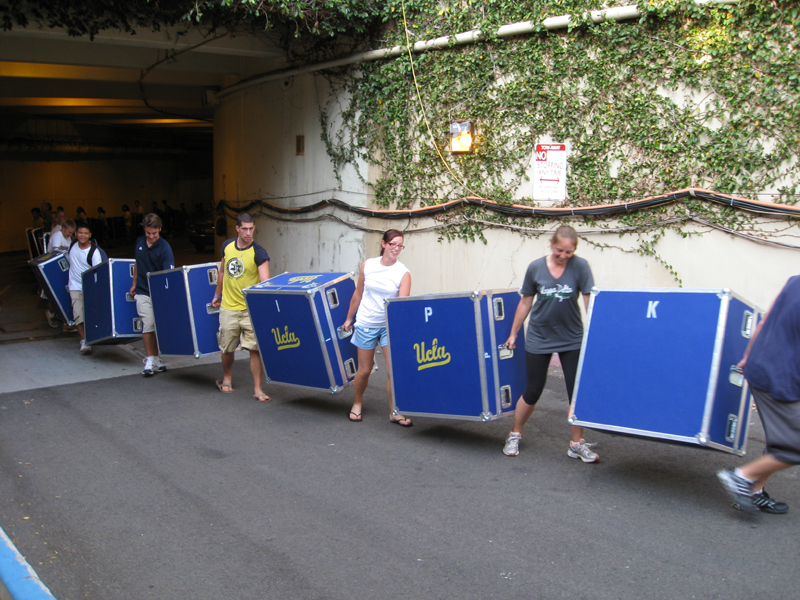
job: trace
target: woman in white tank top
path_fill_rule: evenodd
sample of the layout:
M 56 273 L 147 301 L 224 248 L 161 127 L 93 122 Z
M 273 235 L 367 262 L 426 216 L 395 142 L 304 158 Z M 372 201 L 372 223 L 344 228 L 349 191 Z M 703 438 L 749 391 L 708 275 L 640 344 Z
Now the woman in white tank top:
M 380 256 L 366 260 L 361 266 L 358 282 L 343 328 L 347 332 L 355 327 L 352 343 L 357 346 L 358 369 L 354 381 L 355 400 L 349 415 L 351 421 L 359 423 L 362 419 L 362 410 L 363 398 L 373 366 L 375 350 L 378 344 L 381 345 L 387 371 L 387 394 L 389 398 L 390 422 L 406 427 L 412 426 L 411 420 L 394 413 L 394 403 L 391 394 L 391 378 L 384 306 L 385 298 L 409 296 L 411 284 L 410 271 L 397 259 L 403 248 L 403 235 L 400 231 L 391 229 L 385 233 L 381 242 L 382 249 Z

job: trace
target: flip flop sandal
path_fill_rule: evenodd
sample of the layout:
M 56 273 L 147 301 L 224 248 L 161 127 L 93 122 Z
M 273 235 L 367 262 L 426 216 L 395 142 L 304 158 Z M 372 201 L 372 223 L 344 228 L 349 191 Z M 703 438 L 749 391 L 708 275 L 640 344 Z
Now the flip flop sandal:
M 223 381 L 221 380 L 216 380 L 216 384 L 219 390 L 224 393 L 230 393 L 234 392 L 234 390 L 231 384 L 227 383 L 223 383 Z

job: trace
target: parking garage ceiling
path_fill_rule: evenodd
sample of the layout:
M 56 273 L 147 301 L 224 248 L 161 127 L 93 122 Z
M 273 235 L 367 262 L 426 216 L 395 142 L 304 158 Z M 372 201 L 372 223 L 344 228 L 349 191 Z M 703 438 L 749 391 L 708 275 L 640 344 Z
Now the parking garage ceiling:
M 0 155 L 5 158 L 44 153 L 73 155 L 120 154 L 149 152 L 186 153 L 210 151 L 214 112 L 213 91 L 236 83 L 244 78 L 280 67 L 284 56 L 279 46 L 266 35 L 233 35 L 222 31 L 210 35 L 188 25 L 153 32 L 138 30 L 134 35 L 120 31 L 102 31 L 91 42 L 88 37 L 70 37 L 65 30 L 31 25 L 0 32 Z

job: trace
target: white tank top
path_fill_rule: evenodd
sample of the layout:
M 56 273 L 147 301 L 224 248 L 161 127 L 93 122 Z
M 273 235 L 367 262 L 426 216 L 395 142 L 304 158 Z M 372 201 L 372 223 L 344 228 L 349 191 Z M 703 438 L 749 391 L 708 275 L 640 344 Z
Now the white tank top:
M 362 327 L 377 328 L 386 327 L 386 320 L 384 302 L 385 298 L 398 297 L 401 280 L 409 270 L 399 261 L 388 267 L 381 264 L 381 256 L 369 259 L 364 262 L 364 290 L 356 316 L 356 324 Z

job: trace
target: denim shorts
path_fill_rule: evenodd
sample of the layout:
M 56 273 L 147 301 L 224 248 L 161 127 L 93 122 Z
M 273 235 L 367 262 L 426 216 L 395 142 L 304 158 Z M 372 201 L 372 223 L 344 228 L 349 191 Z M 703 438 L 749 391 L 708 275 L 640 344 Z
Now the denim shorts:
M 382 348 L 388 345 L 387 329 L 384 327 L 374 328 L 366 328 L 358 325 L 354 325 L 355 332 L 351 340 L 352 344 L 361 349 L 368 350 L 375 349 L 379 342 Z

